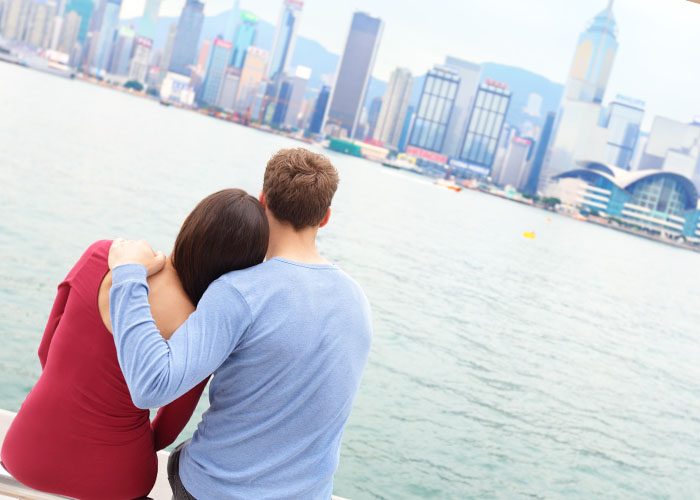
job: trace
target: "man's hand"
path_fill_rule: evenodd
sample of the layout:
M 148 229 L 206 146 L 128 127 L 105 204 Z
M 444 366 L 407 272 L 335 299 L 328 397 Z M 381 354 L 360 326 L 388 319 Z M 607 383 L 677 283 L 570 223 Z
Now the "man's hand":
M 155 252 L 146 240 L 133 240 L 115 239 L 112 244 L 109 251 L 108 264 L 111 271 L 118 266 L 128 264 L 139 264 L 146 267 L 148 276 L 155 274 L 164 267 L 166 260 L 165 256 L 161 251 Z

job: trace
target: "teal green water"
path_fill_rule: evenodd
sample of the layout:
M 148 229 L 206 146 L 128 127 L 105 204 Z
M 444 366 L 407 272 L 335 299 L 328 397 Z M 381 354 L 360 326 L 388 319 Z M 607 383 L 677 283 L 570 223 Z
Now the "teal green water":
M 418 178 L 351 157 L 331 155 L 342 176 L 331 225 L 322 231 L 321 249 L 363 285 L 373 306 L 375 333 L 368 369 L 344 438 L 335 492 L 349 498 L 700 498 L 700 256 L 473 192 L 453 193 Z M 182 219 L 202 196 L 229 185 L 259 191 L 265 162 L 275 150 L 295 142 L 93 86 L 0 64 L 0 407 L 16 410 L 40 372 L 36 351 L 57 283 L 90 241 L 111 237 L 147 238 L 158 248 L 169 250 Z M 525 230 L 536 230 L 536 240 L 522 238 Z M 196 417 L 183 435 L 192 432 Z

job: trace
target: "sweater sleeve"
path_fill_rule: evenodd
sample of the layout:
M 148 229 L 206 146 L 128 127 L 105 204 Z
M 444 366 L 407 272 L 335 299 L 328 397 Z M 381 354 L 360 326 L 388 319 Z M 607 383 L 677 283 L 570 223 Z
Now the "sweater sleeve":
M 140 265 L 132 264 L 115 267 L 112 273 L 112 286 L 110 292 L 110 312 L 118 359 L 134 403 L 138 408 L 152 408 L 164 406 L 187 392 L 215 371 L 229 356 L 253 320 L 247 303 L 235 287 L 221 278 L 210 285 L 198 304 L 197 309 L 175 332 L 169 340 L 164 340 L 154 322 L 148 301 L 148 286 L 146 280 L 146 268 Z
M 200 399 L 202 393 L 209 379 L 209 376 L 192 389 L 171 403 L 159 409 L 151 425 L 154 435 L 154 442 L 156 451 L 160 450 L 172 444 L 183 429 L 191 417 Z

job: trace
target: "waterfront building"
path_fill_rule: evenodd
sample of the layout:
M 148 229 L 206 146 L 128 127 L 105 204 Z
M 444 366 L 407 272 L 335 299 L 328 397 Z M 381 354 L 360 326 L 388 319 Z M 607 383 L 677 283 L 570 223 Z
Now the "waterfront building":
M 450 157 L 455 158 L 459 156 L 468 121 L 481 78 L 481 66 L 452 56 L 447 56 L 445 60 L 445 65 L 457 73 L 460 77 L 459 89 L 455 98 L 454 103 L 450 117 L 450 121 L 447 127 L 444 145 L 442 151 L 446 155 Z
M 108 68 L 108 72 L 112 75 L 124 76 L 128 75 L 136 32 L 131 28 L 126 26 L 122 26 L 116 32 Z
M 160 79 L 162 80 L 167 72 L 170 65 L 171 60 L 175 42 L 175 38 L 177 34 L 177 24 L 174 23 L 169 26 L 168 34 L 161 58 L 159 63 L 160 71 Z
M 476 167 L 477 172 L 488 175 L 493 164 L 510 102 L 511 94 L 506 85 L 494 80 L 487 79 L 479 87 L 467 126 L 459 159 L 471 166 Z
M 201 100 L 202 104 L 207 105 L 216 105 L 224 78 L 227 66 L 230 60 L 232 48 L 232 43 L 221 38 L 216 38 L 211 45 L 211 51 L 205 77 Z
M 697 241 L 700 236 L 698 201 L 698 191 L 691 180 L 677 173 L 668 171 L 646 170 L 631 172 L 608 164 L 596 162 L 582 162 L 582 166 L 558 175 L 549 186 L 547 194 L 559 198 L 563 203 L 577 207 L 583 211 L 617 221 L 624 225 L 656 235 L 665 235 L 673 237 L 683 237 Z
M 193 106 L 195 98 L 195 93 L 190 77 L 172 72 L 168 72 L 163 79 L 160 90 L 160 96 L 162 100 L 188 106 Z
M 26 17 L 26 23 L 23 40 L 25 43 L 38 48 L 49 48 L 52 36 L 53 19 L 56 12 L 57 5 L 54 0 L 34 0 L 29 2 Z
M 10 40 L 22 40 L 27 22 L 27 16 L 30 5 L 26 0 L 6 0 L 4 4 L 1 31 L 3 37 Z
M 257 32 L 258 18 L 253 14 L 247 11 L 242 11 L 233 42 L 233 50 L 230 65 L 235 68 L 240 70 L 243 66 L 245 61 L 245 56 L 249 47 L 255 44 Z
M 371 101 L 369 107 L 367 111 L 367 128 L 366 132 L 360 137 L 364 138 L 368 137 L 369 138 L 373 137 L 376 127 L 382 103 L 382 98 L 379 96 L 375 96 Z
M 280 89 L 278 101 L 273 114 L 271 125 L 276 128 L 296 128 L 298 125 L 298 118 L 307 84 L 311 74 L 311 69 L 301 66 L 297 67 L 295 76 L 291 77 L 286 77 L 282 82 Z
M 568 77 L 563 97 L 555 124 L 551 149 L 548 153 L 540 177 L 540 190 L 544 190 L 551 178 L 561 173 L 572 169 L 584 158 L 601 162 L 606 162 L 607 131 L 600 126 L 601 105 L 613 66 L 618 46 L 617 37 L 617 27 L 612 9 L 614 0 L 609 0 L 607 8 L 594 17 L 584 32 L 580 35 Z
M 510 140 L 504 155 L 503 160 L 498 171 L 493 173 L 492 178 L 493 182 L 501 187 L 512 186 L 517 190 L 522 192 L 527 184 L 529 176 L 530 156 L 533 143 L 531 139 L 522 137 L 515 135 Z
M 403 68 L 396 68 L 391 74 L 386 92 L 381 101 L 381 107 L 374 132 L 373 137 L 377 140 L 395 150 L 398 146 L 412 89 L 413 81 L 413 76 L 409 69 Z
M 449 67 L 436 65 L 426 75 L 417 110 L 415 114 L 408 142 L 408 146 L 438 153 L 442 153 L 448 125 L 450 121 L 455 99 L 459 90 L 460 78 L 459 74 Z
M 658 169 L 668 172 L 674 172 L 689 178 L 694 182 L 696 186 L 700 188 L 700 122 L 685 123 L 663 117 L 655 117 L 652 127 L 646 141 L 638 166 L 640 170 Z
M 74 11 L 70 11 L 65 16 L 60 35 L 56 49 L 60 52 L 71 55 L 78 42 L 82 21 L 80 15 Z
M 296 43 L 296 35 L 300 16 L 303 6 L 303 0 L 283 0 L 283 3 L 276 29 L 273 43 L 269 58 L 269 64 L 267 70 L 268 79 L 273 81 L 279 78 L 288 70 Z
M 308 133 L 311 134 L 321 134 L 327 107 L 331 91 L 330 86 L 324 85 L 321 89 L 316 99 L 309 124 Z
M 151 54 L 153 43 L 150 38 L 142 37 L 137 37 L 134 44 L 133 56 L 129 67 L 128 78 L 130 80 L 136 81 L 142 84 L 147 84 L 150 65 Z
M 607 162 L 630 171 L 630 164 L 635 151 L 641 125 L 644 115 L 644 102 L 617 95 L 615 100 L 610 103 L 605 126 L 608 130 L 606 157 Z
M 382 20 L 357 11 L 353 16 L 349 32 L 341 59 L 327 114 L 327 125 L 336 135 L 354 137 L 359 122 L 368 84 L 373 68 L 383 29 L 383 24 Z
M 398 151 L 405 151 L 406 149 L 415 114 L 415 106 L 409 105 L 406 111 L 406 116 L 404 120 L 402 125 L 400 138 L 399 137 Z
M 235 111 L 235 105 L 236 97 L 240 80 L 240 72 L 234 68 L 228 68 L 224 76 L 221 88 L 216 105 L 220 108 L 227 112 L 232 113 Z
M 241 112 L 245 112 L 251 110 L 260 87 L 265 77 L 266 68 L 269 55 L 269 52 L 254 46 L 250 46 L 247 51 L 244 65 L 242 69 L 236 97 L 236 109 Z
M 212 42 L 211 40 L 204 40 L 200 46 L 196 64 L 195 67 L 195 72 L 203 76 L 206 73 L 207 65 L 209 61 L 209 58 Z
M 188 76 L 190 75 L 192 66 L 195 64 L 198 48 L 198 44 L 202 29 L 204 18 L 204 4 L 199 0 L 187 0 L 178 22 L 169 65 L 169 71 Z
M 536 195 L 542 168 L 550 142 L 556 116 L 552 111 L 547 116 L 537 144 L 537 148 L 530 167 L 527 180 L 523 186 L 521 191 L 525 194 L 532 196 Z
M 138 35 L 152 40 L 155 39 L 157 32 L 157 27 L 160 9 L 162 0 L 145 0 L 144 8 L 142 16 L 138 21 L 137 28 Z
M 99 10 L 100 15 L 98 31 L 93 34 L 94 53 L 91 55 L 90 72 L 95 75 L 102 75 L 107 71 L 110 59 L 113 43 L 118 25 L 121 6 L 121 0 L 106 0 Z
M 80 16 L 80 26 L 77 39 L 79 43 L 83 44 L 85 42 L 94 8 L 94 4 L 92 0 L 69 0 L 66 6 L 66 15 L 73 11 Z

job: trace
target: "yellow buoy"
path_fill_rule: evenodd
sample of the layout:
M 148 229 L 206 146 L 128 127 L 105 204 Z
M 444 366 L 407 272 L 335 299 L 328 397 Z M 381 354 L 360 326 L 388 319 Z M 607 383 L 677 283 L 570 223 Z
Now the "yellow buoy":
M 535 239 L 536 237 L 536 233 L 533 231 L 525 231 L 522 236 L 528 239 Z

